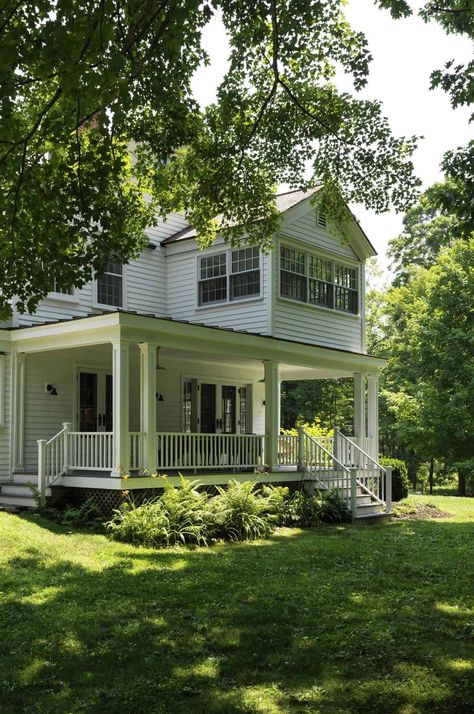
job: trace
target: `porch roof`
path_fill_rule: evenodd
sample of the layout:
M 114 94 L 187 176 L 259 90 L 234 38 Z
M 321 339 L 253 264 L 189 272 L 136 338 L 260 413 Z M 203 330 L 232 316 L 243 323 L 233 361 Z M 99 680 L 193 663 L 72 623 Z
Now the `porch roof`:
M 327 367 L 353 371 L 375 372 L 385 363 L 385 359 L 366 354 L 304 342 L 274 337 L 270 335 L 176 319 L 164 316 L 120 310 L 115 310 L 20 327 L 8 327 L 0 330 L 0 350 L 11 343 L 20 352 L 34 352 L 123 341 L 131 343 L 150 342 L 162 347 L 208 352 L 213 350 L 218 355 L 233 357 L 237 354 L 243 358 L 255 360 L 272 360 L 302 367 Z

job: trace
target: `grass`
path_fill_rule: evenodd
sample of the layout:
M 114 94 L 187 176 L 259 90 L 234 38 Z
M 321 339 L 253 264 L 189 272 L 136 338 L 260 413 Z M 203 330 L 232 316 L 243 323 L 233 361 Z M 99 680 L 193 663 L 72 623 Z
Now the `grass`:
M 408 714 L 443 712 L 471 714 L 474 709 L 474 499 L 414 496 L 417 502 L 435 504 L 453 517 L 428 521 L 400 521 L 382 526 L 335 527 L 304 531 L 282 529 L 271 540 L 205 549 L 152 551 L 112 542 L 103 536 L 72 532 L 36 517 L 0 514 L 0 712 L 59 714 L 98 713 L 232 713 L 236 712 L 353 714 L 373 712 Z

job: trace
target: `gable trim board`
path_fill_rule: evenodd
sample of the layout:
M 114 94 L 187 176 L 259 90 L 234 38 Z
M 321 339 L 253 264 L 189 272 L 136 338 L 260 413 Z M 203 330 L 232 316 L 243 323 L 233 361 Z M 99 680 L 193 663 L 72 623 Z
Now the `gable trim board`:
M 278 194 L 275 197 L 277 208 L 283 215 L 290 217 L 290 220 L 294 220 L 314 207 L 309 203 L 313 197 L 320 189 L 320 186 L 306 191 L 296 190 Z M 353 222 L 351 228 L 351 240 L 359 250 L 354 252 L 364 258 L 375 256 L 376 252 L 374 247 L 363 230 L 352 212 L 350 212 Z M 190 225 L 176 233 L 167 237 L 162 241 L 161 245 L 166 246 L 179 242 L 191 240 L 196 240 L 197 232 L 194 226 Z

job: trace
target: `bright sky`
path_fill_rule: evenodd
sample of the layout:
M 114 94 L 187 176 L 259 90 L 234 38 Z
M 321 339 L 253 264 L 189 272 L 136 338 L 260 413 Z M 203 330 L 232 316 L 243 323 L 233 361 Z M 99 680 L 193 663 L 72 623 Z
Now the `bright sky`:
M 445 151 L 465 144 L 473 137 L 468 108 L 452 110 L 448 95 L 441 90 L 429 91 L 429 75 L 433 69 L 440 68 L 450 59 L 463 62 L 471 60 L 472 48 L 470 41 L 455 35 L 447 35 L 437 23 L 425 24 L 417 15 L 404 20 L 393 21 L 388 12 L 376 8 L 372 0 L 349 0 L 346 14 L 353 28 L 365 32 L 373 58 L 368 85 L 358 96 L 362 98 L 377 98 L 381 100 L 395 135 L 424 135 L 414 157 L 415 169 L 425 188 L 442 177 L 439 165 Z M 224 31 L 218 20 L 214 20 L 206 30 L 204 41 L 211 60 L 211 66 L 198 71 L 194 79 L 193 87 L 200 104 L 205 105 L 214 99 L 216 89 L 225 71 L 228 48 Z M 351 206 L 358 219 L 379 253 L 381 265 L 386 265 L 384 254 L 389 240 L 401 231 L 403 217 L 393 212 L 379 215 L 360 206 Z

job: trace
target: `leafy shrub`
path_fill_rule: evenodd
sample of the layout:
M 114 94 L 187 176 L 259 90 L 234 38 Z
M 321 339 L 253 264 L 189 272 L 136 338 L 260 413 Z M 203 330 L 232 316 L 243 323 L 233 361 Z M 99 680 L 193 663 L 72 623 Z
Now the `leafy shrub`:
M 268 537 L 274 529 L 274 523 L 268 511 L 267 499 L 257 490 L 257 484 L 252 482 L 241 483 L 231 480 L 226 488 L 218 487 L 218 495 L 210 499 L 210 504 L 213 515 L 214 525 L 214 535 L 219 538 L 240 541 Z
M 306 433 L 313 438 L 330 437 L 334 437 L 334 429 L 330 428 L 323 427 L 319 419 L 316 417 L 312 423 L 306 422 L 298 423 L 298 427 L 303 427 Z M 293 429 L 282 430 L 282 433 L 286 435 L 298 435 L 298 428 L 291 428 Z
M 115 539 L 134 544 L 155 547 L 182 544 L 206 545 L 213 529 L 213 519 L 208 507 L 208 493 L 197 491 L 195 483 L 182 479 L 179 487 L 166 486 L 162 496 L 145 502 L 138 506 L 132 500 L 128 500 L 116 511 L 106 527 Z
M 404 461 L 397 459 L 389 458 L 385 458 L 380 460 L 381 465 L 385 467 L 388 466 L 392 467 L 392 501 L 399 501 L 408 497 L 409 483 L 407 467 Z
M 288 487 L 269 485 L 262 485 L 261 492 L 264 500 L 263 511 L 270 519 L 274 523 L 279 526 L 291 524 L 289 509 L 290 496 Z
M 295 492 L 290 499 L 288 506 L 290 525 L 296 525 L 304 528 L 316 526 L 320 523 L 321 500 L 320 496 L 309 494 L 302 489 Z
M 351 512 L 346 502 L 337 491 L 331 491 L 323 493 L 321 501 L 320 520 L 324 523 L 342 523 L 351 521 Z
M 125 542 L 153 547 L 178 545 L 207 545 L 216 540 L 229 540 L 238 541 L 268 538 L 278 525 L 309 527 L 317 525 L 321 522 L 342 522 L 348 520 L 349 512 L 345 504 L 336 493 L 310 495 L 303 490 L 296 491 L 291 497 L 287 487 L 267 485 L 261 486 L 254 482 L 244 482 L 230 481 L 226 488 L 216 486 L 217 496 L 196 488 L 197 482 L 190 482 L 182 478 L 179 487 L 166 486 L 162 495 L 138 505 L 129 499 L 123 503 L 106 526 L 112 537 Z
M 92 531 L 98 531 L 103 529 L 103 515 L 93 498 L 89 498 L 78 507 L 69 506 L 61 511 L 57 511 L 57 519 L 60 524 L 76 528 L 80 528 Z

